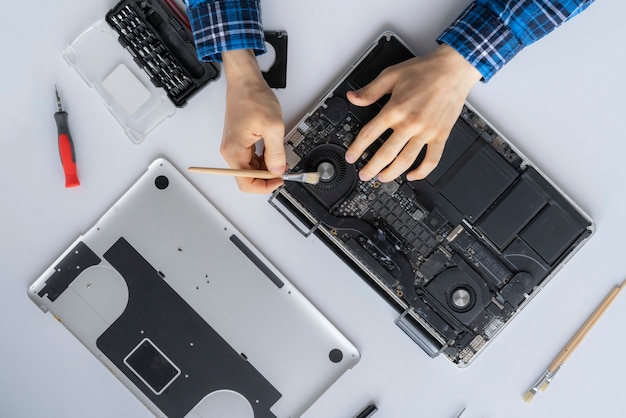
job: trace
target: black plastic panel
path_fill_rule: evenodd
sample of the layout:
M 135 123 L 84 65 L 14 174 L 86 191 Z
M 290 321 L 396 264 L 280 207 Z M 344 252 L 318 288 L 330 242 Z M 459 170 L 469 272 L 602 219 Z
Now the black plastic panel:
M 397 38 L 393 37 L 389 39 L 382 39 L 377 46 L 355 70 L 351 78 L 358 89 L 366 85 L 379 75 L 381 71 L 391 65 L 397 64 L 415 56 L 409 51 L 399 42 Z
M 65 257 L 55 267 L 55 272 L 46 280 L 45 285 L 38 293 L 39 298 L 46 296 L 49 300 L 54 302 L 81 273 L 86 269 L 92 266 L 99 264 L 101 260 L 83 241 L 77 243 L 75 247 L 71 249 Z
M 128 285 L 129 301 L 125 311 L 97 340 L 97 346 L 152 402 L 170 418 L 182 418 L 207 395 L 215 390 L 228 389 L 238 392 L 249 400 L 256 418 L 276 418 L 270 409 L 282 395 L 241 355 L 237 352 L 164 281 L 158 273 L 124 238 L 120 238 L 105 254 L 104 258 L 120 273 Z M 181 374 L 159 395 L 155 394 L 123 361 L 145 338 L 149 338 L 173 364 L 181 370 Z

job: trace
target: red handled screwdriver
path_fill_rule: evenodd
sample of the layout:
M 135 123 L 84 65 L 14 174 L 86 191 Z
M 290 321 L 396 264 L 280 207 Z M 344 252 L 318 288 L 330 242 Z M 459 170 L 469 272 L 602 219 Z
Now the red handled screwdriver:
M 57 111 L 54 115 L 58 132 L 58 144 L 60 156 L 65 176 L 65 187 L 69 188 L 79 186 L 80 184 L 77 174 L 77 170 L 75 154 L 73 142 L 69 131 L 68 120 L 68 114 L 63 109 L 62 103 L 56 85 L 55 86 L 55 90 L 57 106 Z

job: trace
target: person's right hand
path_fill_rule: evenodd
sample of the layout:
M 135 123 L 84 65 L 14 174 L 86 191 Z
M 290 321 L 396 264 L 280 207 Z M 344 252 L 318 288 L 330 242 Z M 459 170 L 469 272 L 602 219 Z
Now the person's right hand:
M 392 134 L 361 170 L 359 176 L 361 180 L 368 181 L 376 176 L 382 182 L 392 181 L 412 166 L 423 148 L 427 146 L 425 157 L 418 167 L 408 172 L 406 176 L 409 181 L 423 179 L 436 167 L 442 155 L 446 141 L 454 124 L 459 116 L 466 98 L 473 85 L 481 79 L 481 74 L 454 49 L 444 44 L 426 56 L 414 58 L 387 68 L 373 81 L 358 91 L 349 91 L 347 96 L 351 103 L 360 106 L 369 106 L 387 94 L 391 95 L 389 100 L 377 115 L 362 128 L 346 153 L 346 160 L 350 163 L 354 163 L 374 141 L 389 129 L 393 130 Z
M 277 175 L 284 174 L 286 167 L 286 160 L 284 148 L 284 126 L 280 104 L 274 93 L 264 80 L 253 52 L 247 49 L 222 52 L 223 66 L 227 83 L 226 106 L 223 137 L 220 149 L 222 156 L 231 168 L 267 170 Z M 284 182 L 281 178 L 268 180 L 236 177 L 237 183 L 241 191 L 252 193 L 270 193 Z M 261 139 L 265 145 L 261 155 L 256 154 L 257 144 Z

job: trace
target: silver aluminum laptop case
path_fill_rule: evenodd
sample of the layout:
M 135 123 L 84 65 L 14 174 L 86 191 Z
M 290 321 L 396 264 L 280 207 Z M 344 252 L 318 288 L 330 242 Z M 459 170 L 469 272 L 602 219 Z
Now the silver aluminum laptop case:
M 359 361 L 358 350 L 172 165 L 163 158 L 151 164 L 144 175 L 83 235 L 78 238 L 30 287 L 28 295 L 43 311 L 51 313 L 157 416 L 205 418 L 223 416 L 247 418 L 300 416 L 335 380 Z

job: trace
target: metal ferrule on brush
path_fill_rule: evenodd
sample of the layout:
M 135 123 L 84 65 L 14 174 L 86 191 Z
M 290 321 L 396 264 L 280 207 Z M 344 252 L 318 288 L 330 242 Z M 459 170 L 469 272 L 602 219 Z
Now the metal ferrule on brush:
M 529 390 L 530 393 L 534 394 L 541 390 L 543 391 L 552 381 L 554 377 L 561 367 L 561 364 L 557 368 L 552 371 L 547 369 L 544 374 L 540 376 L 540 377 L 533 385 Z
M 305 182 L 305 177 L 307 173 L 286 173 L 282 175 L 282 179 L 286 181 Z
M 540 387 L 544 385 L 548 380 L 549 379 L 551 379 L 551 374 L 548 370 L 546 372 L 539 377 L 539 378 L 532 386 L 532 387 L 527 391 L 533 395 L 537 393 L 539 391 Z
M 559 364 L 555 369 L 551 371 L 547 371 L 545 375 L 545 380 L 542 389 L 543 390 L 551 383 L 554 377 L 561 368 L 562 364 Z

